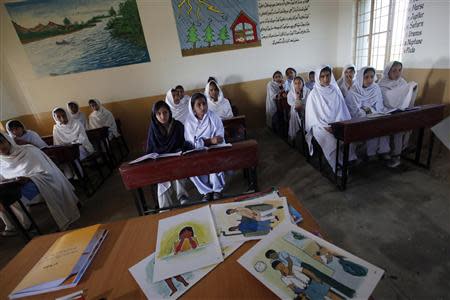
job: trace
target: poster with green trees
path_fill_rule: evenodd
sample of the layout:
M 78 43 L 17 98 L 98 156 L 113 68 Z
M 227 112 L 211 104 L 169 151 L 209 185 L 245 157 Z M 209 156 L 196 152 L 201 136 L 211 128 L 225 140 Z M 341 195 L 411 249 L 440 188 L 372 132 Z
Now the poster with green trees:
M 258 0 L 172 0 L 172 4 L 181 48 L 182 56 L 188 56 L 253 47 L 257 47 L 261 46 L 261 42 L 258 11 Z

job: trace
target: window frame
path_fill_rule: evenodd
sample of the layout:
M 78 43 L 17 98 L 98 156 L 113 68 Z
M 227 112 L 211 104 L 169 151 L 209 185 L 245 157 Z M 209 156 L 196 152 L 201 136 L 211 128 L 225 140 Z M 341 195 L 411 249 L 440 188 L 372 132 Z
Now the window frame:
M 373 50 L 373 40 L 375 35 L 386 33 L 386 44 L 384 56 L 384 66 L 390 61 L 392 53 L 392 45 L 393 29 L 396 7 L 397 4 L 395 0 L 389 0 L 388 22 L 386 31 L 382 31 L 374 33 L 374 24 L 375 4 L 377 0 L 370 0 L 369 32 L 366 34 L 358 35 L 358 31 L 360 30 L 360 26 L 364 24 L 364 22 L 360 22 L 360 8 L 362 0 L 356 0 L 355 20 L 354 37 L 353 61 L 356 66 L 358 58 L 358 39 L 361 39 L 367 37 L 368 41 L 367 64 L 369 66 L 373 65 L 373 60 L 372 56 Z M 380 9 L 380 14 L 381 12 L 382 6 Z

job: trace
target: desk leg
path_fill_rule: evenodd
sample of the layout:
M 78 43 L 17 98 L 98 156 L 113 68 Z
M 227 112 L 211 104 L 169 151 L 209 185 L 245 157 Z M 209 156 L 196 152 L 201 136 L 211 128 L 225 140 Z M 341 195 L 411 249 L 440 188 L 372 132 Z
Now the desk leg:
M 428 150 L 427 165 L 426 164 L 427 169 L 430 169 L 432 156 L 433 149 L 434 143 L 434 134 L 431 130 L 430 132 L 430 137 Z
M 5 205 L 3 206 L 5 210 L 7 215 L 14 224 L 16 228 L 21 234 L 24 238 L 26 242 L 30 241 L 31 239 L 27 231 L 22 225 L 14 213 L 9 205 Z
M 42 234 L 40 230 L 34 220 L 31 216 L 27 209 L 21 200 L 19 198 L 18 202 L 22 210 L 30 222 L 32 226 L 33 227 L 34 227 L 39 235 L 41 235 Z
M 347 178 L 348 166 L 349 152 L 349 148 L 350 144 L 346 143 L 348 144 L 344 144 L 343 154 L 342 173 L 341 185 L 341 189 L 344 190 L 346 189 Z
M 253 167 L 248 169 L 248 189 L 256 192 L 258 191 L 257 176 L 257 168 L 255 167 Z
M 152 195 L 154 204 L 155 213 L 159 211 L 160 210 L 158 198 L 158 184 L 155 184 L 151 186 L 152 191 Z
M 416 147 L 415 163 L 418 164 L 420 163 L 421 152 L 422 150 L 423 140 L 424 132 L 424 128 L 420 128 Z
M 145 211 L 149 210 L 148 209 L 146 203 L 144 192 L 142 188 L 139 188 L 135 190 L 134 189 L 133 193 L 135 200 L 136 209 L 137 209 L 139 215 L 142 216 L 144 215 Z
M 335 183 L 338 184 L 338 175 L 337 177 L 338 171 L 339 166 L 340 168 L 339 161 L 339 157 L 340 143 L 338 139 L 336 139 L 336 156 L 335 169 L 334 180 L 335 178 Z

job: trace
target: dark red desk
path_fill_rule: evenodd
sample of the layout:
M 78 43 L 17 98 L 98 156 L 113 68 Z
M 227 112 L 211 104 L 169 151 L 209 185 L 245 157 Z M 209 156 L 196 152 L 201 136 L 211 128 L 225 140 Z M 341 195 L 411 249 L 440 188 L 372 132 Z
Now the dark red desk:
M 145 161 L 141 163 L 130 165 L 124 162 L 119 169 L 123 182 L 127 190 L 134 191 L 135 197 L 135 204 L 140 215 L 151 213 L 159 210 L 157 200 L 155 204 L 156 209 L 150 211 L 147 207 L 143 187 L 152 185 L 163 182 L 220 172 L 233 170 L 248 169 L 249 171 L 248 181 L 249 185 L 249 190 L 257 190 L 257 182 L 256 169 L 258 162 L 258 143 L 254 140 L 249 140 L 241 142 L 234 143 L 232 147 L 211 150 L 203 152 L 196 152 L 182 156 L 165 158 Z
M 334 135 L 337 140 L 336 163 L 336 170 L 342 167 L 342 177 L 340 185 L 336 177 L 336 182 L 342 190 L 346 188 L 349 151 L 349 145 L 353 142 L 364 141 L 372 138 L 385 136 L 412 130 L 419 130 L 415 158 L 414 162 L 420 165 L 421 152 L 423 143 L 424 129 L 434 126 L 443 119 L 445 105 L 441 104 L 431 104 L 427 105 L 417 106 L 414 110 L 399 112 L 384 116 L 373 118 L 364 117 L 330 124 Z M 429 168 L 431 161 L 432 148 L 433 148 L 434 135 L 431 132 L 430 139 L 427 163 L 422 166 Z M 343 148 L 343 162 L 341 167 L 338 158 L 341 145 Z

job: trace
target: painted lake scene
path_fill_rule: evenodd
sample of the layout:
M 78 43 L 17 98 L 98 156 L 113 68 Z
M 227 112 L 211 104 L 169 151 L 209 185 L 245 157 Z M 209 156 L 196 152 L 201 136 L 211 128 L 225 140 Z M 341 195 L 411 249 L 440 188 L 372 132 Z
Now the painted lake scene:
M 21 0 L 4 4 L 20 40 L 29 58 L 35 72 L 39 76 L 54 76 L 141 63 L 150 62 L 150 58 L 142 27 L 136 0 Z

